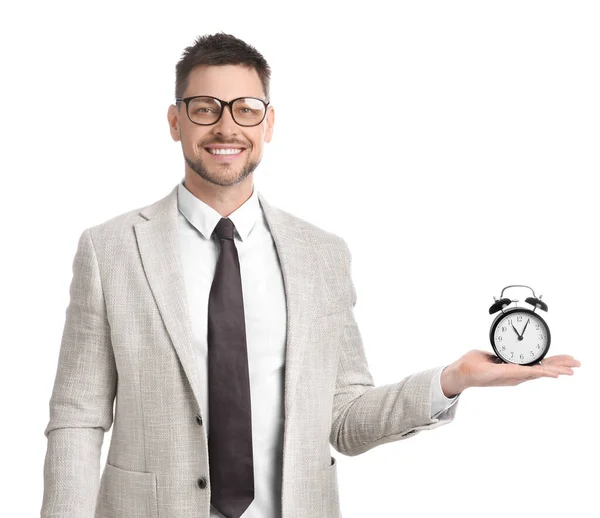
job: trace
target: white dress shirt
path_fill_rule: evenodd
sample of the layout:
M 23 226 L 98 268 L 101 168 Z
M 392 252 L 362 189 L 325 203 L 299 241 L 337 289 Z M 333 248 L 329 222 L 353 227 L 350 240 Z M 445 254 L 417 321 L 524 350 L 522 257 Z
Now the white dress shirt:
M 286 304 L 283 280 L 276 249 L 254 187 L 251 197 L 229 216 L 235 226 L 234 239 L 240 262 L 250 380 L 255 497 L 242 518 L 279 518 L 281 514 L 281 497 L 284 411 L 283 402 L 286 329 Z M 210 418 L 208 411 L 207 333 L 208 299 L 219 253 L 219 245 L 216 238 L 211 239 L 212 232 L 222 216 L 214 209 L 193 195 L 185 186 L 182 179 L 178 187 L 178 227 L 181 258 L 193 336 L 193 346 L 197 358 L 201 383 L 201 408 L 203 412 L 203 422 L 208 436 Z M 450 399 L 445 397 L 441 389 L 440 378 L 444 366 L 440 366 L 432 384 L 432 417 L 455 404 L 459 396 Z M 222 514 L 211 506 L 211 518 L 223 518 Z

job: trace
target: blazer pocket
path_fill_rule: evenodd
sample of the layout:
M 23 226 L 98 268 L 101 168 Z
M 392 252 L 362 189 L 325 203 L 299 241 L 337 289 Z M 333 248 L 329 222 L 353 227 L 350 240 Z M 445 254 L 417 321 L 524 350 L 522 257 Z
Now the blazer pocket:
M 100 485 L 96 510 L 95 518 L 158 518 L 156 473 L 125 470 L 106 463 Z
M 341 515 L 339 497 L 339 492 L 337 474 L 337 462 L 335 457 L 331 456 L 330 464 L 323 472 L 324 482 L 323 486 L 325 493 L 323 496 L 324 500 L 324 504 L 327 510 L 327 517 L 336 518 Z
M 331 471 L 333 469 L 337 470 L 336 461 L 335 457 L 331 456 L 330 457 L 330 462 L 328 467 Z

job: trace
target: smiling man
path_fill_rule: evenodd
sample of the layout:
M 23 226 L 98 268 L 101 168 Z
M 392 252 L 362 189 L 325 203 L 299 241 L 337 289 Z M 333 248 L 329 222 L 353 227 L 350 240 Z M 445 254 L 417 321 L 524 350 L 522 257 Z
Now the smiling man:
M 269 101 L 270 68 L 255 48 L 228 34 L 204 35 L 185 51 L 176 68 L 176 102 L 167 109 L 171 137 L 181 144 L 185 165 L 184 178 L 163 199 L 84 230 L 79 240 L 48 422 L 42 517 L 153 518 L 334 518 L 341 517 L 336 463 L 329 446 L 344 455 L 357 455 L 383 444 L 404 439 L 453 421 L 460 392 L 471 386 L 515 385 L 529 379 L 571 373 L 578 362 L 568 355 L 545 358 L 543 366 L 500 365 L 492 354 L 473 349 L 455 362 L 413 374 L 394 384 L 374 386 L 353 311 L 357 298 L 351 276 L 351 255 L 345 240 L 268 203 L 254 185 L 253 175 L 273 134 L 274 110 Z M 100 456 L 104 433 L 112 427 L 112 436 L 106 464 L 100 478 Z M 373 501 L 373 516 L 402 514 L 401 509 L 381 510 Z

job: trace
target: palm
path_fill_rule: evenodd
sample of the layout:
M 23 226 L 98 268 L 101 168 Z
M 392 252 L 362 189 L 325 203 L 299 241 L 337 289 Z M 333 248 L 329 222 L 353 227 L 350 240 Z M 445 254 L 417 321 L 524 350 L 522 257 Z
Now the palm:
M 491 353 L 480 350 L 471 350 L 458 360 L 459 370 L 463 379 L 467 380 L 468 386 L 510 386 L 519 384 L 526 381 L 543 377 L 557 377 L 562 374 L 573 375 L 572 367 L 580 367 L 580 362 L 569 355 L 562 355 L 550 356 L 543 359 L 543 365 L 538 364 L 529 366 L 503 363 L 498 357 Z

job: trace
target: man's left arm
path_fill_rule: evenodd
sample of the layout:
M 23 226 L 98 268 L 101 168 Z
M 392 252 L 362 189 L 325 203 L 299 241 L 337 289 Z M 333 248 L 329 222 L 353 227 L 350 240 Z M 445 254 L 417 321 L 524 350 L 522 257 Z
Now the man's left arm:
M 443 367 L 437 367 L 413 374 L 396 383 L 375 387 L 368 365 L 359 329 L 355 320 L 353 309 L 356 303 L 356 293 L 351 276 L 351 254 L 344 240 L 346 256 L 346 289 L 350 290 L 350 303 L 346 312 L 333 404 L 332 426 L 330 436 L 330 443 L 340 453 L 351 456 L 358 455 L 378 445 L 407 438 L 427 429 L 432 429 L 450 422 L 454 419 L 458 397 L 450 402 L 442 400 L 443 405 L 432 406 L 436 385 L 439 381 Z
M 512 386 L 543 377 L 557 378 L 562 375 L 573 375 L 573 368 L 581 367 L 581 363 L 570 355 L 564 354 L 544 357 L 543 364 L 527 365 L 507 364 L 490 352 L 474 349 L 469 351 L 450 365 L 431 369 L 408 376 L 398 383 L 375 387 L 368 366 L 359 330 L 354 317 L 353 309 L 356 303 L 356 293 L 351 274 L 351 255 L 346 242 L 342 240 L 345 259 L 344 289 L 348 291 L 349 304 L 346 312 L 334 395 L 330 443 L 340 453 L 351 456 L 360 454 L 376 446 L 412 436 L 423 430 L 432 429 L 450 422 L 454 419 L 459 395 L 469 387 Z

